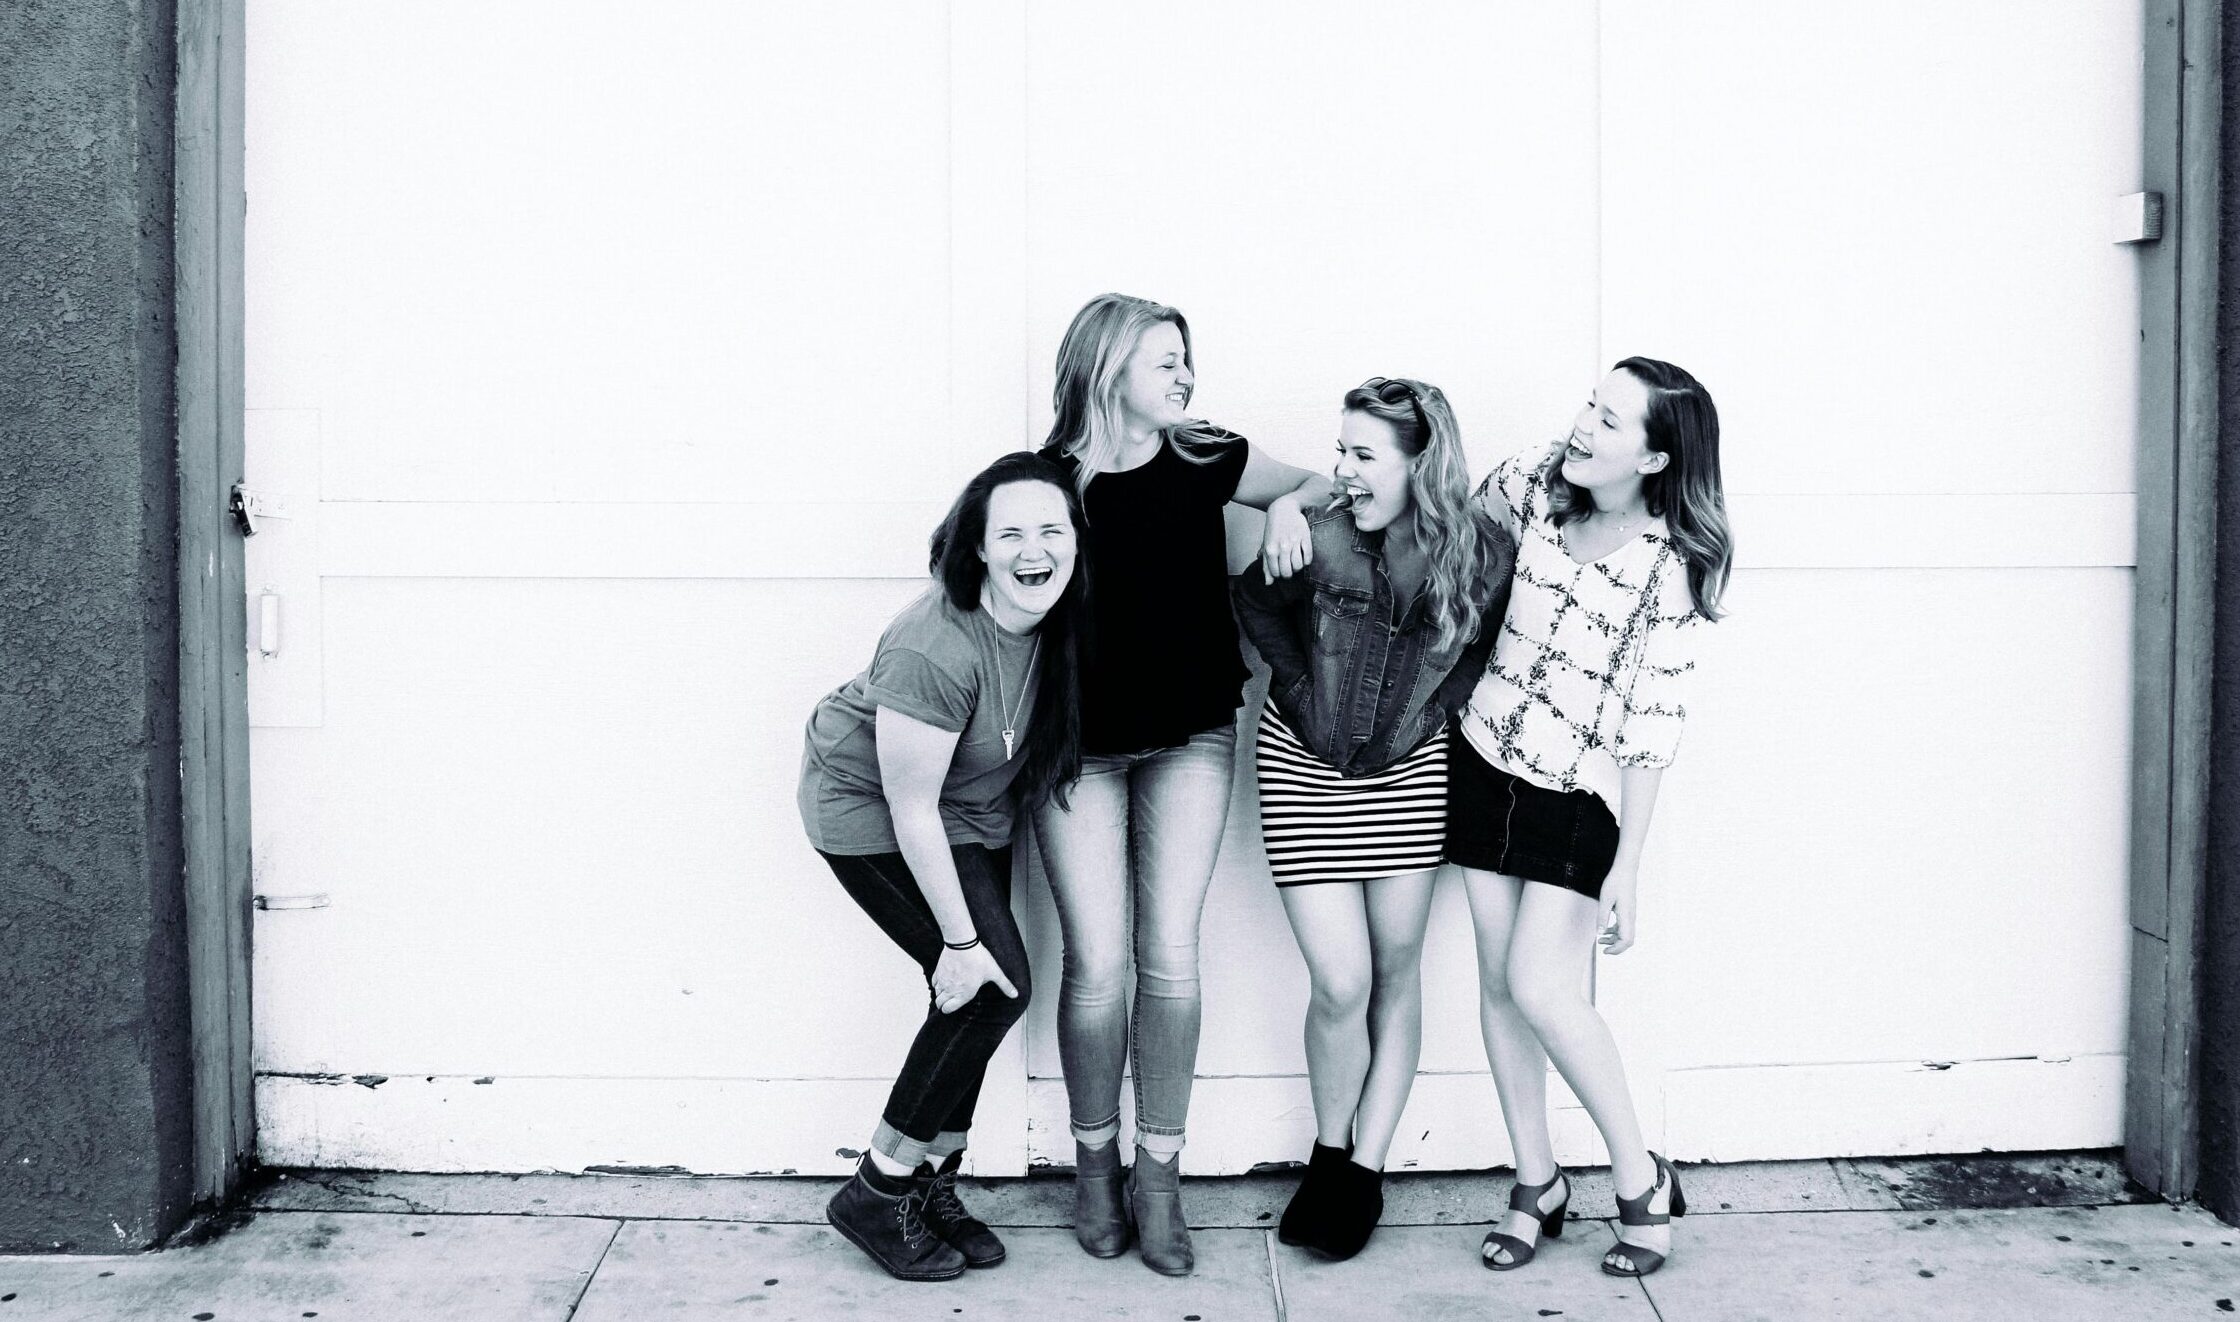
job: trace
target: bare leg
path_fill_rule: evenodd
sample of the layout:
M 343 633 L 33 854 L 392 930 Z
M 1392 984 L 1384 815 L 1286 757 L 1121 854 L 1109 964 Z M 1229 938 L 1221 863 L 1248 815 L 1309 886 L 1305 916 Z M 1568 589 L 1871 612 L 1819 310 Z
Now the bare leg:
M 1370 928 L 1361 883 L 1335 882 L 1284 887 L 1278 891 L 1310 974 L 1310 995 L 1303 1033 L 1319 1143 L 1332 1148 L 1349 1148 L 1372 1058 L 1368 1020 L 1373 974 Z
M 1658 1174 L 1645 1146 L 1619 1051 L 1606 1023 L 1585 992 L 1584 972 L 1600 917 L 1596 901 L 1560 887 L 1524 883 L 1510 944 L 1508 968 L 1513 1000 L 1540 1043 L 1595 1122 L 1611 1155 L 1613 1184 L 1628 1197 L 1650 1189 Z M 1669 1226 L 1627 1228 L 1624 1239 L 1662 1252 L 1669 1248 Z
M 1462 869 L 1472 915 L 1480 978 L 1480 1016 L 1482 1032 L 1514 1158 L 1517 1182 L 1528 1186 L 1552 1181 L 1557 1170 L 1549 1128 L 1546 1078 L 1548 1055 L 1511 994 L 1509 963 L 1512 939 L 1523 891 L 1531 887 L 1519 879 L 1473 869 Z M 1529 1244 L 1538 1240 L 1538 1220 L 1530 1212 L 1510 1211 L 1503 1220 L 1502 1231 Z M 1550 1211 L 1565 1191 L 1556 1187 L 1543 1196 L 1541 1207 Z
M 1365 882 L 1370 960 L 1373 971 L 1368 1007 L 1369 1064 L 1353 1123 L 1354 1162 L 1371 1170 L 1382 1170 L 1414 1081 L 1422 1044 L 1421 950 L 1437 873 L 1429 870 Z

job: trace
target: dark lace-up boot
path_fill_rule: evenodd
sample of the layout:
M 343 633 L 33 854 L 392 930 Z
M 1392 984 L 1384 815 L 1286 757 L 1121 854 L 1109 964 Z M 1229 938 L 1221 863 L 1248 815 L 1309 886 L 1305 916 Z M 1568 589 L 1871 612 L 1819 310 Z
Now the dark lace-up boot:
M 919 1175 L 924 1191 L 925 1218 L 935 1235 L 962 1254 L 969 1268 L 991 1268 L 1005 1260 L 1006 1252 L 1003 1243 L 985 1223 L 972 1215 L 962 1203 L 957 1191 L 958 1174 L 962 1153 L 958 1151 L 945 1159 L 939 1167 L 921 1166 Z
M 861 1161 L 855 1175 L 828 1202 L 827 1215 L 831 1225 L 897 1279 L 916 1281 L 948 1280 L 960 1276 L 967 1268 L 964 1255 L 934 1233 L 925 1216 L 927 1186 L 912 1175 L 890 1176 L 879 1170 L 868 1154 Z

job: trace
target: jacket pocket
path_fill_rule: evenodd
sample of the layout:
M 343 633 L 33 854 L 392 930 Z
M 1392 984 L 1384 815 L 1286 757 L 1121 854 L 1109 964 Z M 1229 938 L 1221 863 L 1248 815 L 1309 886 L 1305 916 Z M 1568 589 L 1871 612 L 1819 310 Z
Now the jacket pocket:
M 1360 616 L 1368 610 L 1370 603 L 1370 594 L 1332 587 L 1318 583 L 1313 585 L 1313 599 L 1318 613 L 1337 619 L 1352 619 Z

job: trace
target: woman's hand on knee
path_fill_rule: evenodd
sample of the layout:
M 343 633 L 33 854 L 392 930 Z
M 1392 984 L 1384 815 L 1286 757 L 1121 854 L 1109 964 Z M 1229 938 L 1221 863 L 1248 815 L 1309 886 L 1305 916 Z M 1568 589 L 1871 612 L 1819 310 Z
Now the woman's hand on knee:
M 942 1014 L 952 1014 L 974 1000 L 983 985 L 993 984 L 1006 995 L 1015 999 L 1019 996 L 1016 988 L 984 945 L 976 945 L 967 950 L 944 949 L 930 981 L 935 1006 Z
M 1604 881 L 1601 893 L 1601 930 L 1598 938 L 1604 953 L 1612 955 L 1622 954 L 1633 946 L 1637 933 L 1637 904 L 1638 874 L 1631 868 L 1614 868 Z

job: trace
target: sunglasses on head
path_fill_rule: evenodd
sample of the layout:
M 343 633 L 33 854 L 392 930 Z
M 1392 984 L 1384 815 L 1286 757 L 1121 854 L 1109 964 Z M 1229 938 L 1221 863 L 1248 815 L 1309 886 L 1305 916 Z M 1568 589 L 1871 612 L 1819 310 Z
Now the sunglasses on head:
M 1430 425 L 1425 408 L 1424 388 L 1419 388 L 1418 384 L 1406 378 L 1370 377 L 1362 386 L 1387 404 L 1399 404 L 1403 398 L 1414 408 L 1419 422 L 1428 432 Z

